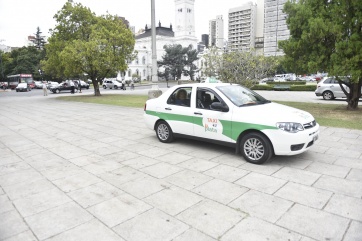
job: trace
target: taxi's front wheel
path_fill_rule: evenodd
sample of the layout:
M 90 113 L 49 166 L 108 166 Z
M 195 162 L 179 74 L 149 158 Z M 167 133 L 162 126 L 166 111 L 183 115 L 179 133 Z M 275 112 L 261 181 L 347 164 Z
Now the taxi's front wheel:
M 173 141 L 173 133 L 169 125 L 165 121 L 162 121 L 158 122 L 155 129 L 156 129 L 156 134 L 159 140 L 164 143 L 169 143 Z
M 273 153 L 272 151 L 272 147 L 268 139 L 263 135 L 259 133 L 255 132 L 253 133 L 249 133 L 242 137 L 241 141 L 240 142 L 240 148 L 242 155 L 248 162 L 256 164 L 262 164 L 270 159 Z

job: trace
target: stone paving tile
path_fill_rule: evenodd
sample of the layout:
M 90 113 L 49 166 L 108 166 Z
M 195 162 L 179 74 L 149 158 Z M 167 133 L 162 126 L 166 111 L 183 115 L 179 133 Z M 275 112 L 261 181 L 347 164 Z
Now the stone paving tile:
M 276 165 L 272 162 L 273 163 L 267 163 L 264 165 L 257 165 L 250 163 L 246 163 L 237 167 L 239 168 L 250 171 L 266 175 L 271 175 L 276 172 L 280 169 L 282 168 L 282 166 Z
M 305 170 L 321 174 L 338 177 L 342 178 L 346 177 L 346 176 L 350 170 L 350 168 L 345 167 L 341 166 L 326 164 L 327 163 L 314 162 L 305 169 Z
M 220 241 L 236 241 L 234 240 L 243 241 L 259 241 L 263 240 L 294 241 L 300 241 L 301 235 L 291 232 L 288 230 L 267 222 L 256 218 L 248 217 L 243 220 L 221 237 Z
M 351 171 L 350 172 L 346 178 L 346 179 L 351 180 L 362 182 L 362 170 L 356 169 L 351 169 Z
M 210 169 L 220 164 L 210 161 L 209 161 L 202 159 L 192 158 L 194 159 L 188 160 L 178 164 L 178 166 L 184 168 L 197 172 L 202 172 Z
M 3 241 L 35 241 L 37 240 L 33 233 L 29 230 L 24 232 L 23 232 L 6 239 Z
M 37 178 L 35 181 L 31 180 L 28 181 L 30 182 L 24 182 L 9 186 L 7 186 L 3 187 L 5 191 L 11 200 L 13 200 L 24 197 L 44 191 L 55 187 L 51 182 L 45 179 L 41 179 L 37 180 Z
M 241 155 L 237 154 L 232 154 L 232 152 L 230 153 L 226 153 L 212 159 L 209 160 L 215 162 L 222 164 L 233 167 L 237 167 L 246 163 L 247 163 L 242 157 Z
M 9 199 L 7 195 L 0 195 L 0 214 L 3 213 L 15 210 L 13 205 L 11 201 Z
M 199 143 L 199 148 L 187 154 L 197 158 L 207 160 L 209 160 L 220 156 L 223 154 L 223 150 L 225 147 L 214 145 L 206 143 Z M 206 145 L 205 147 L 202 145 Z
M 216 239 L 222 236 L 224 233 L 235 225 L 246 216 L 244 213 L 235 210 L 228 207 L 212 201 L 202 201 L 178 215 L 176 217 L 182 221 L 201 231 L 206 234 L 207 234 Z
M 155 164 L 161 162 L 157 160 L 152 158 L 141 156 L 130 160 L 124 161 L 121 163 L 127 166 L 131 167 L 135 169 L 141 169 L 145 167 L 151 166 Z
M 271 160 L 274 165 L 284 166 L 293 168 L 298 169 L 304 169 L 313 162 L 310 158 L 309 156 L 303 156 L 304 153 L 301 154 L 297 156 L 273 156 Z
M 137 216 L 142 213 L 152 208 L 151 206 L 139 200 L 128 194 L 124 193 L 121 195 L 88 208 L 87 210 L 104 223 L 110 228 Z
M 103 173 L 98 175 L 100 178 L 109 183 L 115 186 L 119 187 L 125 183 L 135 180 L 139 178 L 144 177 L 147 175 L 130 167 L 124 166 L 124 167 L 114 170 L 111 172 Z
M 345 218 L 335 215 L 319 210 L 311 208 L 296 204 L 277 222 L 278 225 L 296 232 L 301 234 L 305 236 L 313 238 L 317 240 L 342 240 L 344 234 L 348 227 L 349 220 Z
M 179 187 L 189 190 L 190 190 L 208 181 L 213 179 L 213 178 L 203 174 L 196 172 L 188 170 L 183 170 L 185 171 L 182 171 L 167 177 L 164 180 Z
M 25 220 L 35 234 L 38 239 L 43 240 L 58 234 L 75 227 L 92 219 L 93 217 L 89 213 L 73 202 L 70 202 L 54 208 L 25 218 Z
M 239 168 L 229 166 L 227 165 L 221 164 L 217 166 L 202 173 L 213 177 L 219 179 L 229 182 L 233 182 L 248 174 L 250 172 Z
M 360 198 L 362 197 L 362 183 L 357 181 L 348 180 L 334 177 L 324 176 L 323 175 L 313 186 L 315 187 L 331 191 L 337 194 L 343 194 L 349 196 Z
M 116 232 L 127 241 L 153 241 L 172 240 L 190 228 L 187 225 L 172 217 L 156 209 L 152 209 L 134 218 L 115 227 L 114 226 L 114 231 Z
M 191 192 L 177 187 L 171 186 L 171 187 L 163 190 L 148 197 L 144 199 L 144 201 L 162 211 L 170 215 L 174 216 L 185 210 L 190 207 L 203 200 L 202 197 Z
M 362 240 L 362 223 L 354 221 L 352 221 L 350 226 L 343 240 L 346 241 L 358 241 Z
M 181 171 L 183 170 L 183 168 L 173 165 L 171 165 L 167 163 L 162 162 L 151 166 L 146 167 L 139 170 L 150 175 L 157 178 L 164 178 L 171 175 Z
M 172 165 L 175 165 L 179 163 L 183 162 L 192 158 L 194 157 L 187 155 L 179 153 L 173 152 L 172 152 L 165 155 L 156 157 L 155 159 L 160 160 L 160 161 L 168 163 Z
M 358 158 L 354 158 L 342 157 L 338 158 L 334 163 L 336 165 L 338 165 L 353 168 L 362 170 L 362 154 L 361 156 L 358 160 Z
M 14 204 L 21 215 L 24 217 L 30 216 L 52 208 L 59 206 L 72 201 L 69 197 L 59 190 L 55 188 L 53 188 L 27 197 L 15 200 Z
M 14 210 L 14 211 L 7 212 L 3 213 L 0 214 L 0 240 L 4 240 L 5 239 L 21 233 L 29 229 L 25 222 L 24 222 L 22 217 L 18 214 L 18 212 Z
M 109 172 L 119 168 L 123 167 L 123 165 L 117 162 L 113 161 L 100 161 L 102 162 L 97 162 L 81 167 L 85 170 L 89 172 L 97 175 L 105 172 Z
M 46 170 L 62 166 L 64 166 L 71 163 L 69 161 L 62 158 L 51 153 L 45 155 L 49 157 L 49 158 L 45 160 L 41 158 L 42 159 L 29 160 L 28 158 L 27 160 L 30 166 L 31 166 L 35 169 L 41 172 L 42 171 L 46 171 Z
M 240 197 L 229 204 L 229 206 L 249 214 L 250 216 L 259 218 L 269 222 L 274 223 L 293 205 L 293 202 L 280 198 L 270 195 L 259 192 L 257 191 L 251 190 Z
M 107 227 L 96 219 L 92 219 L 92 220 L 86 223 L 80 225 L 74 228 L 64 232 L 51 238 L 47 239 L 47 241 L 125 241 L 112 230 Z
M 13 163 L 0 166 L 0 176 L 3 175 L 8 174 L 19 171 L 26 170 L 31 168 L 31 166 L 25 162 L 16 162 L 18 163 Z
M 355 198 L 342 195 L 334 195 L 328 203 L 324 210 L 347 218 L 354 219 L 354 220 L 362 222 L 362 199 L 358 198 Z
M 300 153 L 301 158 L 304 158 L 311 161 L 316 161 L 325 163 L 332 164 L 338 159 L 338 157 L 334 155 L 328 154 L 325 153 L 331 147 L 327 147 L 319 146 L 318 144 L 318 149 L 322 148 L 323 150 L 324 148 L 326 149 L 324 153 L 323 153 L 311 152 L 308 151 L 301 154 Z M 302 169 L 304 169 L 303 167 Z
M 301 170 L 294 168 L 288 167 L 284 167 L 271 176 L 275 177 L 289 181 L 307 185 L 311 185 L 317 181 L 317 180 L 321 175 L 317 173 L 314 173 L 309 171 Z
M 249 190 L 249 189 L 240 186 L 232 183 L 221 180 L 214 179 L 193 189 L 192 191 L 202 196 L 210 199 L 214 201 L 219 202 L 223 204 L 227 204 L 229 203 L 243 194 Z
M 44 178 L 41 174 L 36 171 L 32 169 L 25 169 L 27 170 L 22 170 L 15 172 L 10 173 L 0 176 L 0 184 L 3 188 L 4 187 L 17 184 L 28 181 L 29 180 L 39 180 Z
M 212 237 L 206 235 L 195 229 L 190 229 L 188 230 L 179 236 L 173 239 L 172 241 L 189 241 L 193 240 L 202 241 L 216 241 L 216 239 L 210 238 Z
M 328 150 L 327 150 L 326 154 L 334 155 L 337 156 L 346 158 L 359 158 L 361 156 L 361 152 L 358 151 L 348 150 L 347 149 L 348 146 L 344 147 L 342 148 L 344 149 L 336 149 L 332 148 Z
M 289 182 L 275 193 L 274 195 L 278 197 L 311 207 L 319 209 L 322 209 L 331 197 L 333 193 L 329 191 L 323 190 L 316 188 L 295 183 Z
M 154 158 L 164 155 L 169 154 L 167 153 L 173 152 L 169 150 L 162 148 L 155 147 L 137 152 L 137 154 L 139 154 L 147 157 Z
M 103 161 L 105 161 L 105 157 L 99 155 L 93 154 L 89 155 L 87 155 L 74 158 L 67 161 L 71 162 L 76 165 L 80 167 L 84 166 L 98 162 Z
M 103 180 L 89 173 L 82 173 L 80 174 L 67 177 L 53 181 L 53 183 L 57 186 L 63 191 L 67 193 L 68 192 L 76 190 L 97 183 L 102 182 Z
M 124 192 L 123 191 L 105 182 L 101 182 L 84 188 L 73 191 L 67 194 L 71 197 L 71 198 L 81 205 L 83 208 L 87 208 L 94 205 L 110 199 L 118 196 L 122 194 Z
M 84 173 L 85 173 L 85 171 L 77 166 L 71 163 L 69 164 L 60 166 L 42 171 L 41 172 L 46 178 L 52 181 L 70 176 L 79 174 Z
M 119 153 L 115 153 L 107 155 L 104 156 L 104 159 L 113 161 L 122 163 L 121 162 L 136 158 L 140 156 L 139 154 L 126 150 L 123 151 Z
M 257 190 L 265 193 L 272 194 L 282 187 L 287 181 L 277 178 L 260 174 L 256 173 L 251 173 L 235 182 L 235 184 L 238 184 L 248 188 Z
M 141 199 L 148 196 L 158 192 L 166 188 L 169 188 L 170 184 L 166 181 L 155 178 L 149 176 L 145 176 L 132 181 L 126 183 L 118 187 L 122 190 L 136 197 Z

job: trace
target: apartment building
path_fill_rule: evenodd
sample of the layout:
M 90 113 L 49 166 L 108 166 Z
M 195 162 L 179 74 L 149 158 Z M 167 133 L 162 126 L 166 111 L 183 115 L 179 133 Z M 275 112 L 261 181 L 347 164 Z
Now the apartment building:
M 221 49 L 222 48 L 224 47 L 224 24 L 222 15 L 220 15 L 216 16 L 216 19 L 209 21 L 209 41 L 210 46 L 214 46 Z
M 283 11 L 283 6 L 287 0 L 264 0 L 264 56 L 277 56 L 284 55 L 284 52 L 278 48 L 277 42 L 281 40 L 287 40 L 290 36 L 290 32 L 286 24 L 286 15 Z
M 257 22 L 257 3 L 249 2 L 239 7 L 229 9 L 228 18 L 229 16 L 228 25 L 228 45 L 229 51 L 248 51 L 255 47 L 256 24 Z

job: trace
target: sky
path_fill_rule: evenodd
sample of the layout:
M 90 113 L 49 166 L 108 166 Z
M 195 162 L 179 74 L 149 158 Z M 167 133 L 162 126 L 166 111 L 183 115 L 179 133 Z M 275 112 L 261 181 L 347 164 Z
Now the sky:
M 35 34 L 38 26 L 44 36 L 49 37 L 49 30 L 55 27 L 56 23 L 53 17 L 63 6 L 67 0 L 0 0 L 0 44 L 15 47 L 20 47 L 26 45 L 27 36 Z M 129 21 L 131 26 L 135 26 L 135 32 L 151 23 L 151 0 L 73 0 L 73 2 L 80 3 L 88 8 L 97 15 L 101 15 L 107 13 L 124 17 Z M 197 39 L 201 41 L 201 34 L 208 34 L 209 20 L 216 19 L 216 15 L 223 15 L 224 22 L 225 38 L 227 38 L 228 13 L 229 9 L 241 6 L 251 0 L 195 0 L 194 10 L 195 16 L 195 30 Z M 175 19 L 174 13 L 175 9 L 174 0 L 155 0 L 155 12 L 156 24 L 160 21 L 162 26 L 169 26 L 174 23 Z

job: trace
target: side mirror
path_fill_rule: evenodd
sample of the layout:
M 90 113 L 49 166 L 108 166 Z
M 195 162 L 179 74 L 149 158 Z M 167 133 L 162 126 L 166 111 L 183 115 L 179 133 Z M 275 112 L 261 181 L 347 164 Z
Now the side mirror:
M 228 106 L 226 105 L 221 104 L 223 103 L 217 102 L 213 102 L 210 107 L 211 107 L 212 110 L 215 110 L 224 112 L 228 112 L 229 110 Z

